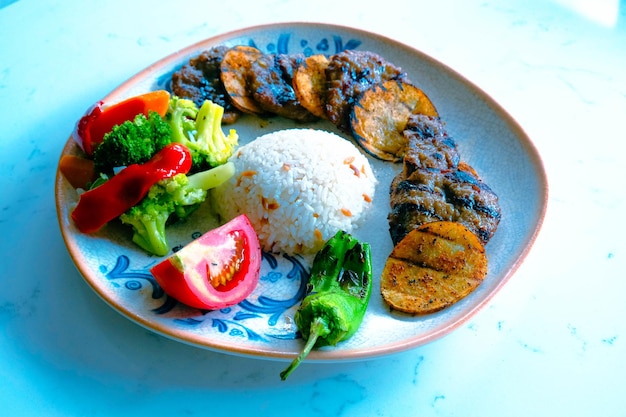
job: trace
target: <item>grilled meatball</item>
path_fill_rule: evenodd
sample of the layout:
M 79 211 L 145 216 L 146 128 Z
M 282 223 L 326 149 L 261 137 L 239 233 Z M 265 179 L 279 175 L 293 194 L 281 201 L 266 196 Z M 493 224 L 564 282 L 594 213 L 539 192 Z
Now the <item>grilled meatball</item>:
M 443 220 L 462 223 L 478 236 L 483 244 L 487 243 L 495 233 L 501 217 L 501 211 L 497 196 L 490 187 L 481 180 L 473 168 L 460 160 L 455 141 L 448 134 L 440 119 L 421 115 L 411 115 L 404 132 L 408 140 L 408 147 L 403 162 L 403 169 L 393 180 L 390 187 L 390 198 L 391 210 L 388 216 L 392 241 L 396 244 L 413 229 L 425 223 Z
M 406 74 L 398 67 L 373 52 L 353 50 L 346 50 L 331 56 L 326 70 L 327 92 L 325 110 L 329 120 L 346 133 L 350 133 L 350 113 L 355 102 L 362 93 L 374 85 L 392 79 L 406 79 Z
M 409 176 L 415 171 L 419 169 L 429 169 L 448 170 L 457 169 L 460 159 L 456 143 L 446 132 L 442 122 L 439 118 L 427 116 L 419 114 L 413 114 L 409 118 L 403 134 L 407 141 L 407 149 L 403 161 L 404 170 L 403 172 L 405 177 Z
M 477 235 L 483 244 L 487 243 L 495 232 L 501 217 L 497 195 L 470 170 L 457 169 L 451 171 L 429 170 L 416 170 L 407 178 L 399 177 L 392 182 L 391 191 L 391 210 L 389 216 L 390 232 L 392 240 L 396 245 L 410 231 L 422 224 L 434 221 L 446 220 L 460 222 Z
M 241 113 L 232 105 L 227 95 L 220 77 L 220 65 L 223 56 L 229 48 L 224 46 L 216 46 L 199 54 L 193 58 L 179 70 L 172 75 L 172 93 L 181 98 L 191 99 L 199 108 L 205 100 L 209 100 L 223 107 L 225 112 L 221 121 L 225 124 L 235 123 Z
M 265 111 L 287 118 L 303 122 L 310 122 L 318 118 L 301 105 L 296 96 L 292 84 L 294 68 L 304 60 L 304 55 L 294 54 L 264 54 L 251 65 L 251 75 L 248 86 L 255 101 Z

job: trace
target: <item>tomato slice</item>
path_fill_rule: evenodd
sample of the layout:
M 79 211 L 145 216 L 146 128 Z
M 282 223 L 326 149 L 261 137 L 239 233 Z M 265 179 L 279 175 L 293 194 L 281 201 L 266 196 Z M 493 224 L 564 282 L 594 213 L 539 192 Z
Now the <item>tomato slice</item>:
M 257 235 L 246 215 L 242 214 L 229 222 L 204 234 L 149 270 L 158 283 L 168 295 L 187 305 L 201 309 L 214 310 L 234 305 L 242 301 L 252 293 L 258 283 L 262 257 L 260 245 Z

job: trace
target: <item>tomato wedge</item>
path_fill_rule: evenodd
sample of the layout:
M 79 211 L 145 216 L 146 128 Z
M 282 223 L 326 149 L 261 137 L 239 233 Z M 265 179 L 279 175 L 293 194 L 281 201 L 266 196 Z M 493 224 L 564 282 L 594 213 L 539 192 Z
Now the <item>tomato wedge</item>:
M 170 97 L 170 93 L 165 90 L 157 90 L 129 98 L 115 104 L 107 105 L 101 101 L 97 103 L 91 108 L 87 112 L 78 122 L 73 135 L 75 140 L 87 155 L 91 156 L 97 145 L 101 143 L 105 134 L 111 131 L 113 126 L 121 124 L 126 121 L 134 119 L 138 114 L 143 114 L 147 117 L 150 111 L 154 111 L 164 116 L 167 111 Z
M 180 302 L 195 308 L 213 310 L 224 308 L 237 304 L 249 296 L 258 284 L 262 255 L 259 240 L 247 216 L 242 214 L 229 222 L 204 234 L 149 270 L 166 293 Z

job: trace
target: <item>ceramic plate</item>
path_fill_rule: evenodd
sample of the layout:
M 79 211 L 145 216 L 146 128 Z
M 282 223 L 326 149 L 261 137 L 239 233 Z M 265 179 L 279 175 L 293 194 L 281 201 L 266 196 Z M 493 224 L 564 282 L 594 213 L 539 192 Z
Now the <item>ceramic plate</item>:
M 266 52 L 317 54 L 332 54 L 345 49 L 371 50 L 378 53 L 407 72 L 410 78 L 431 98 L 458 144 L 462 157 L 471 164 L 500 197 L 502 220 L 494 237 L 486 246 L 490 271 L 483 283 L 465 299 L 439 313 L 418 317 L 390 312 L 379 294 L 379 276 L 387 256 L 392 248 L 387 221 L 389 183 L 401 166 L 370 159 L 380 183 L 376 191 L 375 206 L 366 225 L 357 232 L 357 236 L 372 243 L 375 279 L 373 295 L 366 316 L 358 333 L 347 342 L 312 352 L 307 360 L 344 360 L 374 357 L 409 349 L 439 338 L 456 328 L 484 306 L 512 275 L 528 252 L 541 226 L 546 208 L 547 184 L 541 160 L 529 138 L 510 116 L 486 94 L 451 69 L 416 50 L 380 35 L 346 27 L 306 23 L 285 23 L 245 29 L 214 37 L 188 47 L 161 60 L 128 80 L 103 100 L 113 102 L 155 89 L 168 89 L 172 73 L 200 51 L 215 45 L 252 45 Z M 210 312 L 188 308 L 167 296 L 155 282 L 148 270 L 162 258 L 148 256 L 131 243 L 129 230 L 113 223 L 94 236 L 78 233 L 69 216 L 78 194 L 61 175 L 56 176 L 56 197 L 60 227 L 72 259 L 87 282 L 108 304 L 130 319 L 159 334 L 196 346 L 241 355 L 289 360 L 301 350 L 303 343 L 293 322 L 293 314 L 304 292 L 308 259 L 265 253 L 259 286 L 249 298 L 234 307 Z M 264 133 L 296 126 L 293 122 L 277 118 L 262 119 L 246 115 L 234 125 L 242 144 Z M 173 226 L 167 233 L 172 247 L 181 246 L 212 227 L 208 214 L 201 209 L 185 224 Z M 338 132 L 326 121 L 310 124 L 310 127 Z M 64 154 L 80 152 L 70 137 L 63 151 Z

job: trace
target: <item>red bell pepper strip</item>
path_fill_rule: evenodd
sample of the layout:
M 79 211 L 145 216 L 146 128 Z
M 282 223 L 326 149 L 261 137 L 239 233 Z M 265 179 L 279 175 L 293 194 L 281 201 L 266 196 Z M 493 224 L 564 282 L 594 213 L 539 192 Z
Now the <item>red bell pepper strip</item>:
M 91 108 L 87 112 L 77 123 L 74 133 L 74 139 L 88 156 L 91 156 L 97 145 L 101 143 L 105 134 L 111 131 L 113 126 L 121 124 L 126 121 L 134 119 L 138 114 L 143 114 L 147 117 L 150 111 L 154 111 L 163 116 L 165 115 L 169 105 L 170 93 L 164 89 L 155 91 L 129 98 L 120 102 L 107 106 L 101 101 L 97 103 Z
M 108 222 L 118 217 L 137 204 L 145 197 L 151 187 L 159 181 L 181 173 L 187 174 L 190 169 L 192 162 L 190 151 L 184 146 L 176 143 L 172 143 L 166 146 L 149 161 L 143 164 L 133 164 L 123 169 L 117 174 L 99 186 L 81 194 L 77 205 L 71 214 L 72 219 L 79 230 L 85 233 L 92 233 L 97 231 Z

